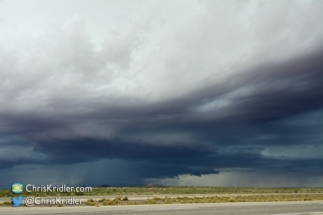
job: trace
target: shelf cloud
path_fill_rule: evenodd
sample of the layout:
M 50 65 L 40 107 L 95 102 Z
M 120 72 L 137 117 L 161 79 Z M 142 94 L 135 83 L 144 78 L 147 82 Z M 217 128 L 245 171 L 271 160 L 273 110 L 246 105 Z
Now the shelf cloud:
M 321 1 L 175 1 L 108 2 L 104 1 L 59 1 L 47 2 L 1 1 L 0 9 L 0 169 L 6 180 L 0 181 L 0 186 L 6 187 L 16 180 L 14 172 L 19 171 L 22 178 L 34 183 L 55 182 L 92 184 L 137 185 L 155 181 L 169 185 L 199 185 L 210 185 L 209 181 L 218 176 L 226 187 L 224 178 L 235 176 L 248 186 L 249 176 L 258 181 L 271 174 L 278 180 L 269 186 L 287 185 L 292 175 L 300 180 L 290 186 L 322 186 L 323 180 L 322 134 L 323 100 L 323 28 L 320 22 L 323 18 Z M 81 176 L 75 171 L 90 172 L 97 179 Z M 55 179 L 48 179 L 44 173 L 52 169 L 55 173 Z M 92 165 L 100 166 L 97 171 L 93 171 Z

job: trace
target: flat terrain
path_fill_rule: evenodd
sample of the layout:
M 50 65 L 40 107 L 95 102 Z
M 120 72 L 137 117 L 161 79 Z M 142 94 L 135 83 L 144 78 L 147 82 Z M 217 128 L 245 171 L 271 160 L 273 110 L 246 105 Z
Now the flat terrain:
M 280 202 L 303 201 L 314 201 L 323 200 L 323 188 L 252 188 L 208 187 L 108 187 L 106 188 L 93 188 L 93 192 L 87 193 L 43 193 L 39 192 L 35 193 L 27 193 L 25 190 L 21 195 L 13 194 L 9 189 L 5 190 L 0 190 L 0 207 L 11 207 L 11 197 L 16 197 L 20 195 L 24 196 L 25 199 L 23 205 L 25 204 L 27 197 L 40 197 L 48 202 L 56 198 L 68 199 L 73 198 L 81 201 L 81 206 L 91 206 L 95 207 L 102 206 L 112 206 L 119 205 L 123 206 L 128 205 L 133 205 L 170 204 L 212 203 L 267 202 Z M 38 205 L 37 207 L 43 207 Z
M 90 207 L 88 206 L 78 207 L 74 206 L 68 207 L 20 207 L 16 208 L 10 207 L 6 207 L 0 208 L 0 214 L 9 215 L 34 215 L 38 214 L 55 215 L 101 215 L 107 214 L 112 215 L 155 215 L 224 215 L 222 214 L 230 215 L 265 215 L 263 214 L 272 215 L 274 214 L 279 215 L 285 214 L 296 215 L 323 215 L 323 201 L 314 201 L 310 202 L 282 202 L 260 203 L 220 203 L 198 204 L 185 204 L 155 205 L 115 206 Z
M 281 194 L 286 193 L 299 193 L 297 194 L 304 193 L 323 193 L 323 188 L 251 188 L 245 187 L 241 188 L 225 187 L 107 187 L 105 188 L 93 188 L 92 192 L 82 193 L 49 193 L 51 192 L 43 193 L 39 192 L 35 193 L 29 193 L 25 191 L 20 195 L 27 196 L 51 196 L 55 195 L 64 196 L 113 196 L 154 195 L 167 195 L 180 194 L 184 195 L 205 194 L 273 194 L 277 193 Z M 0 197 L 12 197 L 12 192 L 8 189 L 2 189 L 0 192 Z

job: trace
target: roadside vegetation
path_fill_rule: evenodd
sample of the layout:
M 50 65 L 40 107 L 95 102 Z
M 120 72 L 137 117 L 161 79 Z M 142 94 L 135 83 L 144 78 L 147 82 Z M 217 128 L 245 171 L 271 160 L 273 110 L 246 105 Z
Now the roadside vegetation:
M 96 200 L 91 199 L 85 202 L 86 205 L 95 206 L 121 205 L 130 205 L 153 204 L 176 204 L 199 203 L 218 203 L 241 202 L 271 202 L 294 201 L 306 201 L 319 200 L 323 200 L 323 195 L 276 195 L 242 196 L 222 196 L 200 197 L 183 197 L 171 198 L 167 197 L 161 198 L 156 197 L 145 200 L 140 201 L 136 200 L 128 200 L 128 198 L 117 197 L 112 200 L 108 199 L 104 199 Z
M 120 196 L 143 195 L 167 195 L 178 194 L 185 195 L 208 194 L 292 194 L 316 194 L 323 193 L 323 188 L 243 188 L 221 187 L 105 187 L 103 188 L 93 188 L 92 192 L 84 193 L 69 193 L 65 192 L 61 193 L 57 192 L 53 193 L 49 192 L 45 193 L 38 192 L 34 193 L 28 193 L 24 191 L 19 195 L 26 196 L 90 196 Z M 0 197 L 10 197 L 14 194 L 8 189 L 4 190 L 0 190 Z
M 174 198 L 168 197 L 159 198 L 159 197 L 150 198 L 146 200 L 129 200 L 128 197 L 117 197 L 113 199 L 108 199 L 104 198 L 97 200 L 89 199 L 83 203 L 83 205 L 94 206 L 98 207 L 101 206 L 126 205 L 140 205 L 163 204 L 178 204 L 201 203 L 220 203 L 243 202 L 275 202 L 298 201 L 304 201 L 323 200 L 323 195 L 317 194 L 312 195 L 263 195 L 243 196 L 237 195 L 239 196 L 222 196 L 200 197 L 178 197 Z M 7 201 L 0 203 L 0 206 L 11 206 L 11 202 Z M 58 205 L 56 206 L 52 205 L 48 205 L 48 207 L 63 207 L 63 205 Z
M 176 204 L 199 203 L 219 203 L 242 202 L 273 202 L 296 201 L 304 201 L 323 200 L 323 188 L 230 188 L 202 187 L 132 187 L 110 187 L 108 188 L 94 188 L 92 193 L 86 193 L 83 195 L 95 196 L 94 199 L 83 200 L 83 205 L 95 206 L 124 205 L 160 204 Z M 130 197 L 135 195 L 152 195 L 153 197 L 143 200 L 135 200 Z M 8 190 L 1 190 L 0 194 L 4 197 L 10 197 L 14 195 Z M 56 196 L 52 193 L 34 193 L 34 196 Z M 0 206 L 11 206 L 11 201 L 5 201 L 0 204 Z M 72 193 L 56 193 L 57 196 L 62 195 L 69 195 L 77 197 Z M 31 196 L 30 193 L 24 193 L 21 195 Z M 195 196 L 198 195 L 204 195 L 202 194 L 213 195 L 211 196 Z M 97 197 L 105 194 L 105 198 L 99 198 Z M 182 196 L 171 196 L 175 194 Z M 59 205 L 56 207 L 61 207 L 64 205 Z M 222 195 L 224 194 L 232 194 L 230 195 Z

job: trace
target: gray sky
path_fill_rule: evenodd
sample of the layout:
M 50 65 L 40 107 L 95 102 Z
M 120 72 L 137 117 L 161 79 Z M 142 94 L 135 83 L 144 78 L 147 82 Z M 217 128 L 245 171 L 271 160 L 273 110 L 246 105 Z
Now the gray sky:
M 156 182 L 169 185 L 234 186 L 239 182 L 243 186 L 323 186 L 323 139 L 322 132 L 323 100 L 323 28 L 319 20 L 323 20 L 323 1 L 98 1 L 6 1 L 0 1 L 0 161 L 1 175 L 0 186 L 5 187 L 17 181 L 24 183 L 48 183 L 134 185 Z

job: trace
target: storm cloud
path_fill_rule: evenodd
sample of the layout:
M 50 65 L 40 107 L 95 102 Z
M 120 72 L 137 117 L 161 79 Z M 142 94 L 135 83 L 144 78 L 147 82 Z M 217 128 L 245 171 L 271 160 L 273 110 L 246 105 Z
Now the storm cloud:
M 322 186 L 323 180 L 323 120 L 323 28 L 321 24 L 323 4 L 319 1 L 184 1 L 168 2 L 163 1 L 134 3 L 125 1 L 121 3 L 101 1 L 69 1 L 65 8 L 62 1 L 49 2 L 33 1 L 29 4 L 17 0 L 18 8 L 10 1 L 2 1 L 0 6 L 0 170 L 6 178 L 1 186 L 6 186 L 17 179 L 13 172 L 17 169 L 27 177 L 30 165 L 37 176 L 27 180 L 52 181 L 43 174 L 50 168 L 57 173 L 54 182 L 127 185 L 125 177 L 132 177 L 128 185 L 141 184 L 156 181 L 160 183 L 183 185 L 182 181 L 192 176 L 191 185 L 209 185 L 210 176 L 220 177 L 224 187 L 223 174 L 240 172 L 260 181 L 261 175 L 285 178 L 269 185 L 274 186 L 286 185 L 290 177 L 299 177 L 301 182 L 296 182 L 290 186 Z M 79 181 L 73 173 L 66 178 L 67 172 L 80 170 L 81 166 L 98 179 L 94 180 L 85 176 Z M 96 163 L 107 173 L 95 172 L 90 167 Z M 60 15 L 54 13 L 63 7 Z M 241 176 L 249 186 L 246 176 Z M 106 175 L 116 174 L 111 179 Z M 316 178 L 315 184 L 309 178 Z

